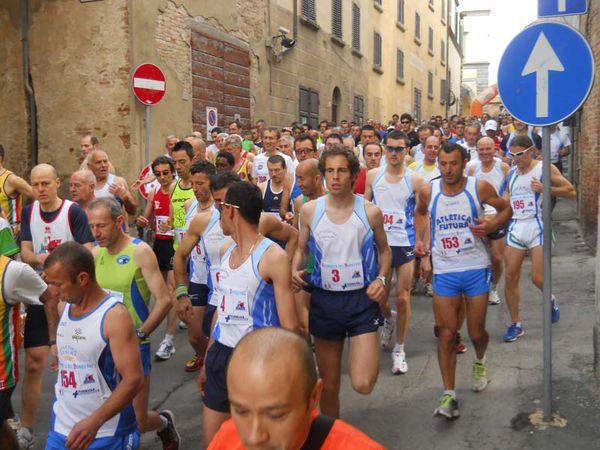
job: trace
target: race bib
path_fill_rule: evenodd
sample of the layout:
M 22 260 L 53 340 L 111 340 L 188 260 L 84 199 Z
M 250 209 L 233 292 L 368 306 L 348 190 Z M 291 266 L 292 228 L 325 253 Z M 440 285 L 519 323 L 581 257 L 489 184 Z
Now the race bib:
M 211 267 L 210 271 L 210 275 L 212 284 L 212 292 L 210 297 L 208 301 L 209 304 L 216 307 L 218 306 L 219 294 L 219 285 L 218 287 L 219 281 L 220 269 L 218 268 Z
M 247 289 L 242 289 L 238 290 L 234 289 L 227 289 L 227 292 L 219 291 L 220 297 L 218 308 L 218 322 L 225 324 L 250 326 L 252 323 L 249 310 L 248 292 Z
M 353 262 L 341 263 L 337 263 L 323 262 L 321 270 L 323 288 L 332 291 L 344 291 L 360 289 L 364 287 L 364 279 L 362 263 L 361 261 L 351 261 Z
M 387 233 L 398 234 L 402 235 L 405 231 L 406 216 L 404 211 L 396 211 L 392 210 L 382 209 L 383 217 L 383 223 L 384 229 Z
M 169 218 L 169 216 L 155 216 L 155 219 L 156 233 L 160 235 L 167 236 L 171 236 L 175 235 L 173 230 L 169 230 L 165 232 L 160 231 L 160 224 L 168 222 Z
M 462 229 L 446 231 L 437 231 L 438 235 L 437 239 L 441 253 L 447 256 L 454 256 L 468 252 L 474 249 L 474 237 L 469 228 L 462 228 Z
M 174 236 L 177 243 L 179 244 L 181 243 L 184 236 L 187 231 L 187 229 L 185 228 L 175 228 L 174 231 Z
M 511 195 L 511 206 L 513 210 L 513 218 L 517 218 L 521 216 L 534 216 L 536 213 L 536 202 L 534 194 L 528 193 L 517 195 Z

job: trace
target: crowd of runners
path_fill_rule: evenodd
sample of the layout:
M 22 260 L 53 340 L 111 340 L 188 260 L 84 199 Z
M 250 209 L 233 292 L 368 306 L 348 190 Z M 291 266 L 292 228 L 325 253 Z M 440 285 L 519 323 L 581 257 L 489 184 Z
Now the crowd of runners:
M 433 414 L 450 419 L 460 416 L 455 387 L 456 356 L 468 350 L 459 333 L 464 323 L 473 348 L 471 390 L 481 392 L 488 386 L 486 312 L 489 305 L 506 304 L 511 320 L 504 335 L 491 340 L 513 342 L 526 333 L 519 310 L 519 284 L 523 260 L 530 257 L 532 282 L 542 290 L 542 188 L 549 181 L 553 197 L 575 198 L 575 189 L 562 174 L 562 160 L 570 150 L 569 136 L 556 127 L 552 128 L 551 161 L 541 161 L 541 140 L 535 129 L 507 116 L 462 119 L 434 117 L 418 126 L 409 114 L 394 115 L 387 125 L 320 122 L 318 130 L 299 122 L 283 129 L 268 127 L 262 120 L 246 131 L 235 121 L 204 139 L 200 133 L 166 138 L 164 151 L 132 183 L 117 175 L 107 150 L 93 134 L 81 138 L 82 166 L 68 178 L 70 199 L 60 197 L 61 180 L 53 165 L 39 164 L 23 179 L 10 171 L 10 151 L 0 147 L 0 280 L 0 449 L 32 449 L 37 438 L 48 449 L 137 449 L 141 433 L 157 433 L 164 450 L 198 448 L 200 444 L 182 443 L 173 411 L 150 411 L 151 361 L 168 361 L 175 352 L 174 335 L 179 327 L 187 330 L 190 358 L 180 370 L 197 373 L 203 408 L 197 415 L 205 446 L 212 449 L 255 448 L 383 448 L 363 433 L 339 419 L 342 354 L 348 340 L 347 365 L 352 388 L 367 396 L 376 385 L 383 347 L 392 374 L 406 374 L 410 365 L 411 294 L 420 293 L 433 297 L 432 331 L 438 339 L 437 352 L 443 387 Z M 51 411 L 37 411 L 46 370 L 56 370 L 55 400 Z M 36 428 L 36 416 L 51 415 L 50 431 Z M 557 299 L 552 297 L 552 323 L 561 317 Z M 551 162 L 551 180 L 542 179 L 542 165 Z M 21 403 L 10 402 L 19 381 Z M 17 360 L 21 344 L 26 355 L 20 367 Z M 164 320 L 165 336 L 155 335 Z

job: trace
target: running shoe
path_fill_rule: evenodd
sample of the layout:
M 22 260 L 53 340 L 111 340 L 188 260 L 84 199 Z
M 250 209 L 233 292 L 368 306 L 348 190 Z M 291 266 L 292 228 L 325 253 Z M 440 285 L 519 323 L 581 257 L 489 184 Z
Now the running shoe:
M 158 413 L 168 421 L 168 426 L 161 431 L 157 431 L 158 436 L 162 442 L 163 450 L 179 450 L 181 443 L 181 438 L 179 433 L 175 425 L 173 413 L 169 410 L 164 410 Z
M 178 326 L 178 327 L 180 330 L 184 330 L 188 329 L 188 325 L 184 322 L 183 321 L 179 321 Z
M 486 367 L 484 363 L 474 362 L 473 365 L 472 378 L 471 387 L 472 391 L 476 392 L 480 392 L 484 390 L 487 386 L 489 382 L 487 375 Z
M 519 326 L 515 323 L 512 323 L 507 329 L 507 330 L 503 337 L 504 342 L 513 342 L 517 340 L 517 339 L 525 334 L 521 326 Z
M 21 424 L 19 416 L 16 413 L 13 417 L 9 418 L 6 419 L 6 421 L 9 426 L 15 433 L 21 428 Z
M 498 293 L 496 288 L 494 287 L 493 286 L 489 293 L 488 302 L 489 305 L 496 305 L 500 304 L 501 301 Z
M 195 355 L 185 363 L 185 371 L 188 372 L 195 372 L 201 369 L 203 365 L 203 359 L 200 355 Z
M 456 337 L 456 341 L 455 350 L 457 354 L 463 354 L 467 352 L 467 348 L 465 344 L 462 341 L 461 337 L 460 332 L 457 332 Z
M 394 351 L 396 352 L 392 352 L 392 373 L 395 375 L 404 374 L 407 372 L 408 368 L 406 360 L 405 353 L 403 352 L 398 352 Z
M 418 283 L 419 279 L 415 278 L 413 278 L 411 288 L 411 294 L 417 294 L 418 288 Z
M 449 394 L 444 394 L 441 398 L 439 407 L 434 410 L 434 416 L 441 416 L 451 419 L 459 417 L 460 414 L 457 400 Z
M 175 349 L 172 341 L 164 339 L 159 346 L 158 350 L 156 351 L 155 356 L 156 360 L 164 361 L 169 359 L 175 353 Z
M 426 283 L 425 286 L 425 292 L 426 296 L 431 297 L 433 296 L 433 288 L 431 283 Z
M 555 296 L 553 294 L 552 299 L 552 308 L 551 317 L 552 323 L 557 323 L 560 319 L 560 311 L 557 304 Z
M 17 432 L 17 437 L 19 448 L 19 450 L 28 450 L 33 449 L 35 441 L 34 437 L 30 430 L 26 427 L 20 427 Z
M 395 331 L 396 319 L 397 313 L 392 310 L 391 315 L 389 319 L 385 318 L 383 320 L 383 324 L 380 330 L 380 341 L 382 349 L 390 349 L 392 345 L 395 335 Z

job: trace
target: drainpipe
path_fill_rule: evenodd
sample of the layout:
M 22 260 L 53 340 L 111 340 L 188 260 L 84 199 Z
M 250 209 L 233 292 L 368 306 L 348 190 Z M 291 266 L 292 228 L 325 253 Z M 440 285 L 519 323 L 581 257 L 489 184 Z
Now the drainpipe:
M 293 29 L 292 27 L 293 33 L 293 38 L 297 43 L 298 21 L 298 0 L 293 0 Z
M 31 82 L 30 67 L 29 38 L 28 40 L 29 23 L 28 0 L 20 0 L 20 17 L 21 31 L 22 53 L 23 77 L 23 82 L 27 99 L 27 103 L 29 142 L 30 163 L 32 167 L 38 164 L 38 138 L 37 111 L 35 99 L 35 94 Z

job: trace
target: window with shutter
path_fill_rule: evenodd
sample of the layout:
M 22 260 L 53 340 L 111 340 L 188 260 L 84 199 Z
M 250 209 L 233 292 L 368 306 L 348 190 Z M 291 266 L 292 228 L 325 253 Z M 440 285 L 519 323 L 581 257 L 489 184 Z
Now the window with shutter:
M 442 22 L 445 22 L 446 16 L 446 0 L 441 0 L 441 16 Z
M 342 40 L 342 0 L 332 0 L 332 34 L 338 38 Z
M 374 32 L 374 40 L 373 61 L 373 65 L 377 67 L 381 67 L 382 65 L 382 40 L 381 36 L 378 32 Z
M 445 79 L 441 79 L 440 82 L 440 103 L 444 104 L 446 101 L 448 94 L 447 92 L 446 81 Z
M 397 23 L 404 24 L 405 20 L 405 16 L 404 11 L 405 1 L 403 0 L 398 0 Z
M 397 77 L 396 75 L 397 80 L 403 80 L 404 78 L 404 54 L 402 50 L 398 49 L 397 50 Z
M 414 88 L 413 101 L 413 114 L 415 122 L 418 123 L 421 121 L 421 90 L 417 88 Z
M 433 73 L 430 71 L 428 71 L 428 88 L 427 93 L 428 91 L 428 97 L 433 97 Z
M 355 49 L 360 51 L 360 6 L 353 2 L 352 9 L 352 47 Z
M 433 31 L 432 27 L 429 27 L 428 32 L 428 51 L 430 55 L 433 55 Z
M 420 17 L 419 13 L 416 12 L 415 15 L 415 39 L 420 40 L 421 36 L 420 29 Z
M 355 96 L 354 99 L 354 111 L 353 118 L 354 122 L 360 125 L 362 125 L 364 118 L 364 98 L 361 96 Z
M 316 15 L 315 0 L 302 0 L 301 7 L 301 13 L 304 18 L 313 22 L 316 22 Z
M 313 129 L 319 128 L 318 127 L 319 93 L 311 89 L 300 87 L 299 90 L 299 116 L 301 123 L 309 123 Z
M 441 40 L 440 51 L 440 55 L 442 64 L 444 64 L 446 59 L 446 54 L 445 56 L 446 48 L 446 44 L 444 39 Z

